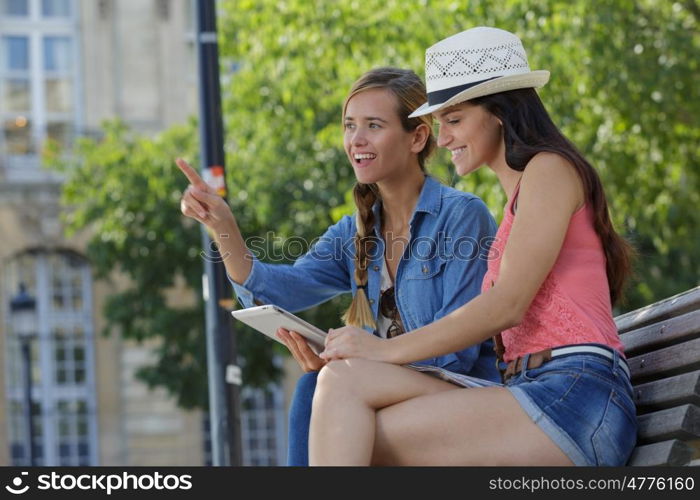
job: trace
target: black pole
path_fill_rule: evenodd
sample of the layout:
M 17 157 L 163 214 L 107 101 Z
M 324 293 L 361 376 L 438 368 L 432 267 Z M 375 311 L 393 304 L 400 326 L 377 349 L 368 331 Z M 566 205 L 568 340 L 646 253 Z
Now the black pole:
M 34 467 L 36 464 L 33 439 L 35 434 L 34 429 L 34 418 L 32 400 L 32 386 L 31 359 L 30 338 L 21 338 L 21 346 L 23 361 L 24 378 L 25 382 L 24 391 L 24 415 L 27 429 L 26 436 L 29 465 Z
M 228 310 L 220 305 L 221 299 L 229 299 L 233 296 L 222 259 L 207 230 L 203 227 L 202 240 L 205 251 L 205 272 L 203 279 L 206 315 L 206 326 L 210 430 L 212 462 L 214 466 L 241 465 L 240 413 L 239 402 L 240 370 L 238 366 L 235 333 L 232 326 L 232 320 Z M 218 48 L 216 30 L 216 11 L 215 0 L 198 0 L 197 8 L 200 116 L 199 127 L 202 171 L 204 179 L 217 190 L 222 197 L 226 199 L 225 169 L 219 73 Z

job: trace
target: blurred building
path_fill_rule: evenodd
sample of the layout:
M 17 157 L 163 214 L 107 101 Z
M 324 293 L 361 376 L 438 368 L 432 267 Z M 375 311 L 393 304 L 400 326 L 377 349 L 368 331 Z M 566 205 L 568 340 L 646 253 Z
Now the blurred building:
M 26 465 L 28 454 L 24 395 L 23 359 L 10 305 L 23 282 L 35 301 L 36 333 L 30 342 L 33 389 L 34 445 L 39 465 L 201 465 L 208 462 L 207 421 L 202 412 L 181 411 L 163 391 L 152 391 L 135 379 L 135 371 L 149 360 L 149 346 L 125 341 L 116 334 L 108 337 L 99 334 L 105 324 L 101 312 L 106 298 L 124 282 L 118 274 L 107 280 L 95 280 L 85 253 L 87 234 L 66 238 L 61 224 L 59 201 L 61 177 L 40 168 L 40 151 L 47 136 L 67 145 L 80 135 L 98 135 L 101 121 L 118 116 L 138 132 L 155 133 L 197 112 L 196 65 L 193 0 L 0 0 L 0 305 L 0 465 Z M 286 394 L 280 386 L 265 391 L 245 389 L 242 415 L 244 463 L 256 465 L 284 465 Z

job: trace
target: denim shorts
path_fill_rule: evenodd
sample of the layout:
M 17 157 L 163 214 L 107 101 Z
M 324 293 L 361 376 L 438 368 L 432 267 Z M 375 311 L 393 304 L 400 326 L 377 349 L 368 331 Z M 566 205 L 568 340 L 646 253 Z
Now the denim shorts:
M 626 464 L 636 444 L 637 422 L 632 388 L 629 378 L 621 367 L 624 360 L 617 351 L 601 345 L 613 353 L 614 360 L 592 353 L 577 353 L 556 357 L 537 368 L 522 370 L 511 377 L 506 384 L 521 406 L 532 419 L 563 451 L 575 465 L 590 466 L 621 466 Z

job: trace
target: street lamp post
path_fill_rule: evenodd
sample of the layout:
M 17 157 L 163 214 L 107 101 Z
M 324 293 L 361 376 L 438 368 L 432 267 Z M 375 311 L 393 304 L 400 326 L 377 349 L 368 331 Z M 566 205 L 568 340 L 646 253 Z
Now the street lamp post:
M 227 310 L 220 305 L 220 301 L 231 297 L 233 292 L 229 283 L 222 258 L 206 230 L 202 227 L 203 248 L 209 252 L 205 261 L 204 287 L 207 354 L 212 461 L 214 466 L 237 466 L 242 464 L 242 454 L 240 434 L 240 368 L 237 363 L 237 348 L 235 331 L 232 326 L 232 318 Z M 198 0 L 197 5 L 198 59 L 200 80 L 199 89 L 201 114 L 199 122 L 202 166 L 205 180 L 216 189 L 219 195 L 226 199 L 222 110 L 221 106 L 215 0 Z
M 12 328 L 14 333 L 20 341 L 23 363 L 24 393 L 24 415 L 26 423 L 26 440 L 28 453 L 29 465 L 34 467 L 36 463 L 33 443 L 34 433 L 34 427 L 32 397 L 31 343 L 37 332 L 36 309 L 36 300 L 27 293 L 25 285 L 21 282 L 19 293 L 11 299 L 10 305 Z

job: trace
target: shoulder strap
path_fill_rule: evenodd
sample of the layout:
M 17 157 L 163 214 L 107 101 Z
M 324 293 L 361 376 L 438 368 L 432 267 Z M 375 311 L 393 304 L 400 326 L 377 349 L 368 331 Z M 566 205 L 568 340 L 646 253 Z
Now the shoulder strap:
M 522 176 L 518 181 L 514 190 L 512 203 L 511 204 L 511 212 L 514 216 L 516 214 L 517 208 L 520 185 L 522 178 Z

